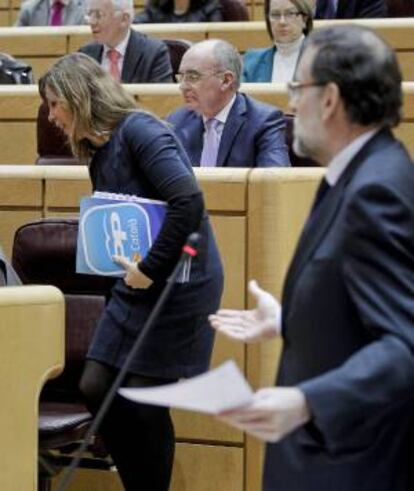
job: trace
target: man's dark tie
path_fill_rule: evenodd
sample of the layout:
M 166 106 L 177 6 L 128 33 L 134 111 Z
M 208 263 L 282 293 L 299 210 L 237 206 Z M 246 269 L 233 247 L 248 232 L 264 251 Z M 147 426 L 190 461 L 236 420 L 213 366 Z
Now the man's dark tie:
M 315 17 L 321 19 L 334 19 L 336 16 L 336 10 L 334 0 L 318 0 L 317 4 L 316 13 Z
M 329 183 L 327 181 L 325 177 L 322 179 L 315 195 L 315 197 L 310 214 L 312 215 L 315 211 L 322 201 L 324 197 L 327 192 L 331 187 Z

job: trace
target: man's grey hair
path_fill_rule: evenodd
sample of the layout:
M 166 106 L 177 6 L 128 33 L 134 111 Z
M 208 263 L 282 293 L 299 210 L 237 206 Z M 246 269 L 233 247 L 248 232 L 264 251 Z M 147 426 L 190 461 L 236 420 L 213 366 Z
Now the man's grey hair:
M 133 0 L 111 0 L 115 10 L 118 10 L 129 14 L 132 22 L 134 18 L 134 4 Z
M 232 72 L 234 76 L 234 80 L 233 87 L 236 92 L 240 87 L 242 71 L 243 67 L 242 63 L 242 59 L 239 53 L 235 47 L 231 44 L 226 41 L 217 39 L 218 40 L 208 40 L 214 42 L 213 55 L 215 61 L 217 65 L 217 69 L 221 71 L 228 71 Z

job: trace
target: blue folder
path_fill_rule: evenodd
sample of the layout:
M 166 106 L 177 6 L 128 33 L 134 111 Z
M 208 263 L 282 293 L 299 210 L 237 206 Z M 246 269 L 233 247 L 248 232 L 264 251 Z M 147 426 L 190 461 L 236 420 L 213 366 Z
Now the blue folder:
M 125 195 L 98 192 L 89 197 L 82 198 L 80 204 L 80 214 L 77 247 L 76 269 L 78 273 L 112 276 L 124 276 L 124 269 L 113 261 L 113 255 L 122 256 L 134 262 L 138 262 L 145 257 L 158 234 L 166 214 L 166 203 L 159 201 L 151 200 Z

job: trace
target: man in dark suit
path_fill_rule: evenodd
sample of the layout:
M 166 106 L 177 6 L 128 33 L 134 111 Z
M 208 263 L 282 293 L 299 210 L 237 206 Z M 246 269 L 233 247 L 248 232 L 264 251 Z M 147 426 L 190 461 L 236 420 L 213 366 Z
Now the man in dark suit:
M 294 150 L 328 167 L 286 277 L 281 311 L 276 300 L 253 284 L 251 288 L 259 300 L 257 310 L 243 312 L 220 312 L 211 318 L 212 326 L 234 338 L 252 341 L 282 333 L 284 345 L 276 387 L 259 390 L 250 406 L 225 414 L 224 419 L 268 442 L 263 487 L 264 491 L 408 491 L 414 488 L 414 327 L 414 165 L 404 146 L 394 138 L 390 129 L 399 122 L 402 103 L 401 75 L 393 51 L 373 31 L 348 25 L 317 30 L 311 34 L 297 70 L 297 81 L 291 84 L 291 106 L 296 115 Z
M 90 56 L 96 60 L 117 79 L 125 83 L 172 82 L 172 69 L 168 49 L 162 41 L 148 37 L 140 32 L 131 29 L 131 25 L 134 14 L 132 0 L 122 0 L 115 2 L 111 0 L 88 0 L 87 5 L 87 19 L 92 31 L 95 42 L 82 47 L 80 51 Z
M 315 16 L 316 19 L 335 19 L 382 18 L 387 17 L 388 12 L 386 0 L 317 0 Z
M 193 166 L 265 167 L 270 166 L 290 166 L 285 137 L 285 122 L 283 113 L 276 107 L 261 103 L 246 95 L 238 92 L 242 68 L 241 59 L 236 49 L 226 41 L 210 40 L 195 44 L 184 54 L 177 77 L 186 106 L 176 111 L 167 118 L 185 149 Z

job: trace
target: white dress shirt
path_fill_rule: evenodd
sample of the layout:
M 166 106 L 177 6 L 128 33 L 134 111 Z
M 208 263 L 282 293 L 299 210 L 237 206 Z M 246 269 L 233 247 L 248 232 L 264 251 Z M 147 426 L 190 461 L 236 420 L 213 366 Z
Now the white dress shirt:
M 303 34 L 300 38 L 290 43 L 275 43 L 276 49 L 273 61 L 272 78 L 272 82 L 286 83 L 292 80 L 294 75 L 301 49 L 305 37 Z

